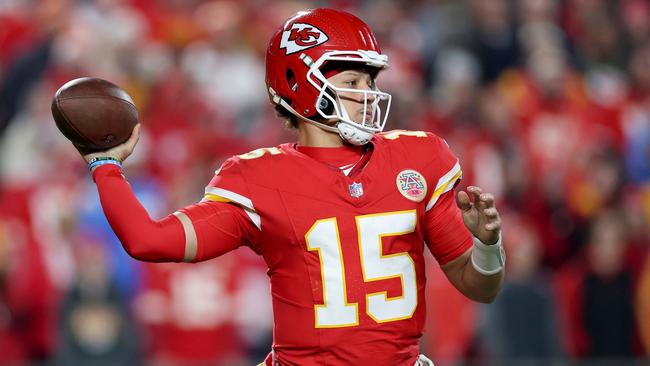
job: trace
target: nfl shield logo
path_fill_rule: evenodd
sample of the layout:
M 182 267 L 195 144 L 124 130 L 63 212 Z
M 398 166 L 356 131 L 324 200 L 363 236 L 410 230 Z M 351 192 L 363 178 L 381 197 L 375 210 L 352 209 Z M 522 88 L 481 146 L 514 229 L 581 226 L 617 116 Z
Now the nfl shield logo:
M 363 187 L 361 183 L 352 183 L 349 187 L 349 192 L 352 197 L 358 198 L 364 194 L 363 189 Z

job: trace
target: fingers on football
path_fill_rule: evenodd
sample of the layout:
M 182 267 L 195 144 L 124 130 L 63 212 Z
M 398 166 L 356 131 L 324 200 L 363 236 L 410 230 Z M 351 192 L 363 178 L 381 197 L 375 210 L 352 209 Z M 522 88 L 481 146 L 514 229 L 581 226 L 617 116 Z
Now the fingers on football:
M 122 157 L 122 159 L 126 158 L 134 149 L 136 145 L 139 140 L 140 135 L 139 130 L 140 132 L 140 124 L 137 124 L 134 128 L 131 135 L 128 140 L 124 144 L 127 150 L 126 152 L 126 156 Z M 124 152 L 122 149 L 121 153 L 124 154 Z
M 131 135 L 127 141 L 127 142 L 129 145 L 130 146 L 135 146 L 135 144 L 139 141 L 140 133 L 140 123 L 138 123 L 134 128 Z

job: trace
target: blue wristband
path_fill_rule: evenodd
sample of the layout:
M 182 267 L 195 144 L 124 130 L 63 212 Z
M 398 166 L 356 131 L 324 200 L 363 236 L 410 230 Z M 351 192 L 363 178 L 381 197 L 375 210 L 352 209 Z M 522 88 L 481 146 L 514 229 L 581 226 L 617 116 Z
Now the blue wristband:
M 110 164 L 116 165 L 121 168 L 122 167 L 120 162 L 116 158 L 110 157 L 97 157 L 99 158 L 94 158 L 89 161 L 88 166 L 88 167 L 91 172 L 96 168 L 99 166 L 103 165 Z

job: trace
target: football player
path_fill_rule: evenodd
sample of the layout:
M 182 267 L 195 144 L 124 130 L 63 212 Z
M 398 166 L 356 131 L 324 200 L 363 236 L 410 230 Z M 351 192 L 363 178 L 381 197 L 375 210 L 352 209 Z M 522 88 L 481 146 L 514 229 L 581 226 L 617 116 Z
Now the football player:
M 376 78 L 389 65 L 369 27 L 352 14 L 330 9 L 317 9 L 298 13 L 283 24 L 270 41 L 266 57 L 266 83 L 270 99 L 278 111 L 298 132 L 297 142 L 260 149 L 226 160 L 209 183 L 201 202 L 176 211 L 160 221 L 153 221 L 137 200 L 122 173 L 120 163 L 131 154 L 139 137 L 139 124 L 127 142 L 107 151 L 83 156 L 90 167 L 107 218 L 128 253 L 138 260 L 200 262 L 246 245 L 264 258 L 270 278 L 274 316 L 274 340 L 270 354 L 262 365 L 346 365 L 405 366 L 433 364 L 418 351 L 425 318 L 425 246 L 437 260 L 451 283 L 467 297 L 480 302 L 492 302 L 502 285 L 504 261 L 500 235 L 500 219 L 492 195 L 476 187 L 454 193 L 462 174 L 459 162 L 443 139 L 429 132 L 397 130 L 383 133 L 392 96 L 377 89 Z

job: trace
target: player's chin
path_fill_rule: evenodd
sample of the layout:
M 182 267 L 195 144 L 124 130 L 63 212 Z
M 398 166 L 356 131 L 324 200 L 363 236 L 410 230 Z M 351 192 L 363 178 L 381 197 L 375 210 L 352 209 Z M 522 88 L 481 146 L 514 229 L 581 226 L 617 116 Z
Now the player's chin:
M 359 112 L 354 120 L 354 122 L 362 126 L 367 127 L 373 128 L 376 126 L 375 125 L 373 121 L 372 115 L 363 112 Z

